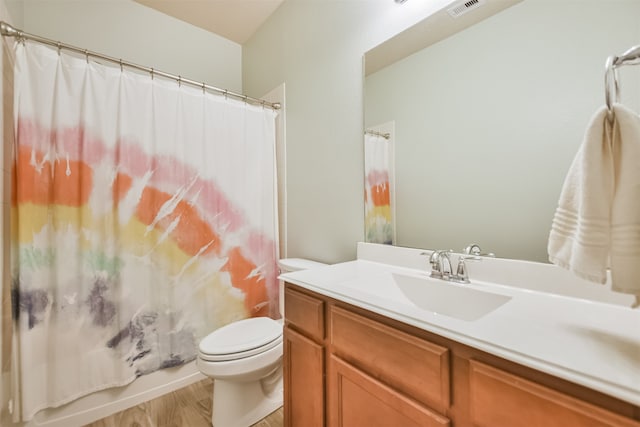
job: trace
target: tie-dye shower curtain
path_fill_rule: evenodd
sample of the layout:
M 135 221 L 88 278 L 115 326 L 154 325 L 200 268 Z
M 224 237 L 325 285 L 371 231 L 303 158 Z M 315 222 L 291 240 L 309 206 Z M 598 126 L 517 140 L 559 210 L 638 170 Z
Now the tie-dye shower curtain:
M 364 137 L 365 177 L 365 241 L 373 243 L 394 244 L 394 235 L 391 175 L 390 175 L 392 154 L 391 141 L 380 134 L 366 132 Z
M 174 82 L 106 66 L 28 41 L 16 46 L 15 98 L 16 141 L 14 155 L 12 215 L 12 283 L 15 322 L 14 397 L 19 418 L 30 419 L 39 409 L 61 405 L 93 391 L 129 383 L 138 376 L 195 359 L 199 339 L 224 324 L 248 316 L 277 315 L 276 245 L 277 233 L 275 182 L 275 112 L 259 106 L 251 106 Z

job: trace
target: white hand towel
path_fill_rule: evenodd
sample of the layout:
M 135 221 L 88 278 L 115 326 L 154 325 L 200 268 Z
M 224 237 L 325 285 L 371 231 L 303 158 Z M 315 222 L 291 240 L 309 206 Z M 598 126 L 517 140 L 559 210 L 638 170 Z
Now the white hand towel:
M 553 263 L 569 270 L 575 274 L 590 281 L 605 283 L 607 266 L 611 268 L 612 290 L 640 296 L 640 117 L 622 105 L 617 104 L 613 106 L 615 118 L 612 126 L 606 119 L 606 108 L 601 108 L 590 121 L 584 140 L 571 166 L 562 189 L 558 206 L 553 221 L 548 244 L 549 259 Z

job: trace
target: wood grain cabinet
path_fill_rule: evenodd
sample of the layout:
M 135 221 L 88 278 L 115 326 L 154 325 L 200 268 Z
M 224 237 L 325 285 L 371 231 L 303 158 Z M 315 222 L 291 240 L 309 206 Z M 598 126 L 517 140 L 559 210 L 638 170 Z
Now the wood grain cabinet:
M 320 427 L 325 425 L 324 420 L 324 350 L 322 346 L 290 328 L 285 326 L 284 333 L 284 352 L 283 365 L 285 382 L 284 383 L 284 417 L 286 426 L 299 426 Z
M 640 407 L 616 399 L 586 388 L 508 361 L 428 332 L 287 283 L 285 289 L 284 375 L 285 399 L 285 426 L 292 427 L 555 427 L 640 427 Z
M 285 315 L 283 368 L 284 382 L 284 412 L 285 426 L 292 427 L 321 427 L 325 425 L 325 405 L 324 401 L 325 387 L 324 377 L 325 373 L 324 338 L 324 301 L 287 288 L 285 294 Z
M 640 424 L 614 413 L 522 378 L 485 364 L 472 360 L 470 381 L 471 393 L 471 412 L 474 425 L 481 427 L 521 427 L 538 426 L 553 427 L 576 426 L 605 427 L 632 427 Z
M 447 427 L 451 425 L 449 419 L 433 411 L 406 395 L 367 374 L 335 356 L 330 356 L 329 368 L 328 388 L 329 394 L 329 426 L 342 427 L 354 426 L 383 427 L 399 426 L 406 427 Z
M 331 306 L 329 310 L 329 332 L 328 343 L 330 351 L 328 395 L 329 425 L 337 427 L 358 426 L 384 427 L 393 426 L 422 426 L 426 427 L 449 426 L 451 422 L 441 414 L 446 412 L 450 404 L 449 350 L 340 307 Z

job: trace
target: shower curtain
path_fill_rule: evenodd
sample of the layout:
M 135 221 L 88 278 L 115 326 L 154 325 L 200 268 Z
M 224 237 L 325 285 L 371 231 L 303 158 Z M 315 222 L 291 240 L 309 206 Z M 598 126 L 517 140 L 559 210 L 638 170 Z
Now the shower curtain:
M 94 391 L 127 384 L 140 375 L 182 364 L 196 358 L 198 340 L 215 329 L 240 318 L 263 315 L 277 316 L 277 221 L 275 185 L 275 111 L 207 93 L 200 89 L 75 57 L 36 43 L 23 42 L 16 45 L 15 100 L 16 141 L 14 151 L 12 210 L 12 287 L 14 318 L 14 417 L 29 420 L 39 409 L 58 406 Z
M 392 153 L 390 140 L 379 135 L 369 133 L 365 133 L 364 141 L 365 171 L 365 241 L 373 243 L 393 244 L 395 236 L 393 222 L 392 190 L 390 176 Z

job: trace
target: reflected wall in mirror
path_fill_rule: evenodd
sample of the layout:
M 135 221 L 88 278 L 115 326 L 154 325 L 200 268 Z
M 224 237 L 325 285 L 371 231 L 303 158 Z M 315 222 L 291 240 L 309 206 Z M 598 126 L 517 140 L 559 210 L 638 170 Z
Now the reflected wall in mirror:
M 440 41 L 365 76 L 365 127 L 392 121 L 395 125 L 396 244 L 411 247 L 461 250 L 471 242 L 480 244 L 484 252 L 493 252 L 499 257 L 547 262 L 547 237 L 565 175 L 578 149 L 590 118 L 604 103 L 604 64 L 608 55 L 619 54 L 640 42 L 640 0 L 525 0 Z M 640 66 L 620 69 L 621 103 L 640 112 Z M 455 20 L 443 11 L 422 23 L 426 35 L 431 28 L 446 28 L 446 19 L 456 26 Z M 397 37 L 365 54 L 365 61 L 378 60 L 381 51 L 394 51 L 392 44 Z M 429 20 L 438 20 L 438 25 L 430 25 Z

